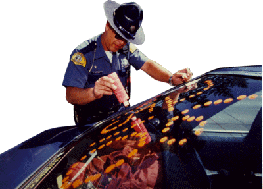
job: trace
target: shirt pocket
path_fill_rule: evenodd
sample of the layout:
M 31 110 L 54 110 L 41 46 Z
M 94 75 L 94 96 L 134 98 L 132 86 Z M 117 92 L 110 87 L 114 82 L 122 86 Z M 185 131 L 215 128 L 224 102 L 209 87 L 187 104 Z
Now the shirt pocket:
M 88 79 L 87 81 L 88 87 L 94 87 L 96 81 L 100 78 L 106 75 L 105 74 L 103 71 L 92 71 L 88 73 Z

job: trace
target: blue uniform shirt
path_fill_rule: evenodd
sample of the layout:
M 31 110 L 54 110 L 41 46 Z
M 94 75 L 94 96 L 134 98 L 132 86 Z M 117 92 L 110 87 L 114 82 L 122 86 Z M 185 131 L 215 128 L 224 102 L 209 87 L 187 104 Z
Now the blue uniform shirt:
M 85 41 L 81 44 L 75 49 L 73 51 L 70 57 L 70 61 L 67 68 L 62 85 L 66 87 L 69 86 L 81 88 L 90 88 L 94 87 L 95 83 L 100 77 L 105 76 L 113 72 L 117 73 L 124 87 L 127 87 L 128 72 L 130 71 L 130 64 L 138 71 L 148 59 L 144 54 L 139 51 L 134 45 L 129 43 L 121 50 L 113 54 L 114 58 L 111 63 L 111 61 L 106 54 L 101 42 L 101 34 L 89 40 Z M 118 102 L 115 95 L 105 95 L 100 99 L 98 99 L 88 104 L 94 109 L 109 109 L 114 106 L 118 104 Z

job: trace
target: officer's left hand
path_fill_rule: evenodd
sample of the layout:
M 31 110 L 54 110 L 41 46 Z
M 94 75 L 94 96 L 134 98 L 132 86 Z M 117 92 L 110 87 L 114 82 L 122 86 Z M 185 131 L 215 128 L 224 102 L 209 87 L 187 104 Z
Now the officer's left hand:
M 183 84 L 181 83 L 187 82 L 191 80 L 193 74 L 192 73 L 189 68 L 185 68 L 181 70 L 180 70 L 174 74 L 173 73 L 172 81 L 173 85 L 177 86 L 178 85 Z

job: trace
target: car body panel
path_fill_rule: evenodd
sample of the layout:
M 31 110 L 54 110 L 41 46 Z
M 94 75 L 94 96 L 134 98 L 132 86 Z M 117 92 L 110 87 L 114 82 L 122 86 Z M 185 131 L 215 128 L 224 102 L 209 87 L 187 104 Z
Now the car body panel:
M 54 128 L 43 132 L 22 143 L 11 149 L 5 152 L 0 155 L 0 188 L 15 188 L 22 182 L 26 179 L 47 161 L 55 154 L 61 149 L 62 149 L 77 136 L 82 133 L 84 128 L 79 128 L 75 126 L 65 126 L 67 127 Z

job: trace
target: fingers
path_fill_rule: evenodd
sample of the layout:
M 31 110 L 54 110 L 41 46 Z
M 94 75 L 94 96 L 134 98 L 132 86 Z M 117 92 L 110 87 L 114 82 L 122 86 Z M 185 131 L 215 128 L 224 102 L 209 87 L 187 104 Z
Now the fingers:
M 189 68 L 185 68 L 179 71 L 178 72 L 182 74 L 182 77 L 184 80 L 186 82 L 190 80 L 192 78 L 193 74 Z
M 93 88 L 94 95 L 96 99 L 100 98 L 104 95 L 111 95 L 113 94 L 113 90 L 116 90 L 117 87 L 114 85 L 114 81 L 110 78 L 106 76 L 104 76 L 100 78 L 95 82 L 94 90 Z
M 191 80 L 193 74 L 192 73 L 190 69 L 189 68 L 185 68 L 185 69 L 180 70 L 174 74 L 172 80 L 173 78 L 173 84 L 175 85 L 179 85 L 185 82 L 187 82 Z

